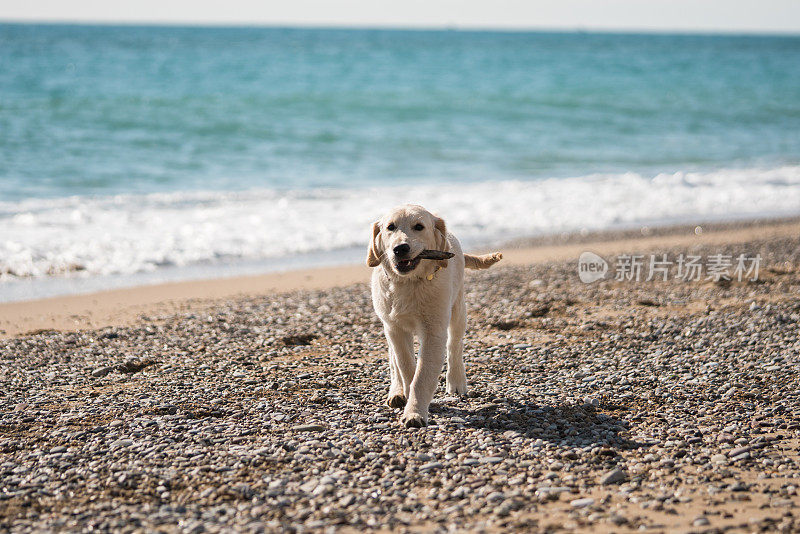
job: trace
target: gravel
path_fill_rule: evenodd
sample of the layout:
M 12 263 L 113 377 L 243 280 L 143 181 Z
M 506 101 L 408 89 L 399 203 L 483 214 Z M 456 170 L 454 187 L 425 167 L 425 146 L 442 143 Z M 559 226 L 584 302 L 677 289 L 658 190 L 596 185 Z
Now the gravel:
M 764 260 L 759 283 L 665 282 L 600 282 L 586 286 L 577 280 L 575 262 L 517 267 L 501 266 L 466 277 L 470 324 L 465 347 L 470 390 L 464 398 L 445 397 L 442 386 L 432 406 L 430 427 L 411 430 L 399 425 L 399 411 L 385 405 L 389 382 L 385 342 L 365 285 L 225 301 L 207 311 L 144 319 L 135 326 L 80 332 L 45 331 L 0 341 L 0 531 L 22 532 L 47 530 L 180 531 L 324 531 L 340 529 L 557 531 L 594 528 L 595 524 L 635 529 L 708 526 L 751 531 L 797 531 L 800 425 L 800 275 L 797 269 L 800 240 L 774 239 L 718 249 L 693 249 L 691 253 L 761 253 Z

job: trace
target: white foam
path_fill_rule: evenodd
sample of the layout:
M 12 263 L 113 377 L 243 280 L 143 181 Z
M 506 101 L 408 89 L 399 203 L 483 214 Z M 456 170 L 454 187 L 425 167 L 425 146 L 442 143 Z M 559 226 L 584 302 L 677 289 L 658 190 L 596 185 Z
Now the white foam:
M 442 215 L 456 234 L 466 242 L 486 242 L 506 237 L 660 222 L 672 222 L 800 213 L 800 165 L 768 169 L 726 169 L 713 172 L 662 174 L 652 177 L 635 174 L 599 175 L 525 182 L 511 181 L 330 190 L 219 192 L 199 192 L 92 198 L 32 199 L 19 202 L 0 202 L 0 281 L 24 277 L 117 275 L 154 271 L 161 267 L 253 261 L 359 246 L 367 242 L 370 223 L 392 206 L 408 202 L 419 203 Z

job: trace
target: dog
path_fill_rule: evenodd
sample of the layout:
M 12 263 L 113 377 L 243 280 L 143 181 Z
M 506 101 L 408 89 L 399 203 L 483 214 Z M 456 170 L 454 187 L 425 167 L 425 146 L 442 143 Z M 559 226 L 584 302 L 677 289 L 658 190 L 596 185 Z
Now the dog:
M 408 428 L 427 426 L 428 410 L 436 389 L 446 353 L 447 359 L 446 390 L 448 394 L 464 395 L 468 389 L 463 357 L 463 338 L 466 327 L 466 310 L 463 285 L 464 269 L 486 269 L 503 258 L 500 252 L 479 256 L 464 254 L 456 237 L 447 231 L 445 221 L 418 205 L 404 205 L 393 210 L 372 225 L 372 237 L 368 248 L 367 265 L 372 268 L 371 289 L 374 308 L 383 325 L 388 344 L 391 381 L 387 401 L 389 407 L 405 409 L 400 420 Z M 422 251 L 431 249 L 454 254 L 450 259 L 430 260 L 419 258 Z M 414 341 L 415 334 L 420 342 L 419 355 L 415 364 Z

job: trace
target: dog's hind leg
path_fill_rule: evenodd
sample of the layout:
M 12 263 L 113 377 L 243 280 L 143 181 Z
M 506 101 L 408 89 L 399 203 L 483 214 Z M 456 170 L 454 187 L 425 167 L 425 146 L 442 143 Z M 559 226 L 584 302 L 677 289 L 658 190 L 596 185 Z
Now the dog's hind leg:
M 391 380 L 387 403 L 390 407 L 401 408 L 405 406 L 408 396 L 415 369 L 413 350 L 413 334 L 396 328 L 384 327 L 385 333 L 389 347 L 389 359 Z
M 448 329 L 447 356 L 446 390 L 448 394 L 455 394 L 462 395 L 466 393 L 467 389 L 467 382 L 463 357 L 463 342 L 466 326 L 466 307 L 462 290 L 453 307 L 450 321 Z

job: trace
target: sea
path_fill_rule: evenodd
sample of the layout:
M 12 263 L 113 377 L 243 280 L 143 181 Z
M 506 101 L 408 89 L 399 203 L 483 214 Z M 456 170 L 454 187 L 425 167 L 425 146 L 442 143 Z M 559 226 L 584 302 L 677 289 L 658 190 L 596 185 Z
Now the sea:
M 494 245 L 521 236 L 800 214 L 800 36 L 630 34 L 346 29 L 0 24 L 0 302 L 175 280 L 217 277 L 364 261 L 370 223 L 395 204 L 420 203 L 443 217 L 468 248 Z

